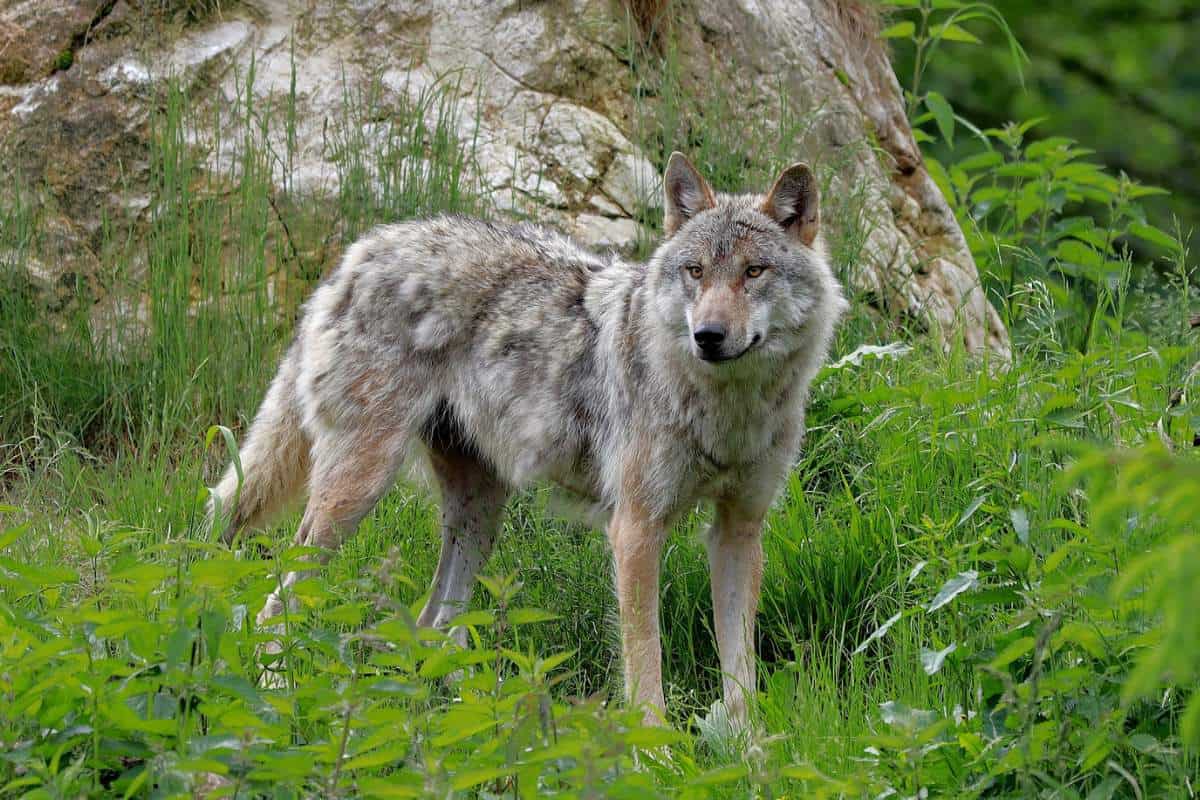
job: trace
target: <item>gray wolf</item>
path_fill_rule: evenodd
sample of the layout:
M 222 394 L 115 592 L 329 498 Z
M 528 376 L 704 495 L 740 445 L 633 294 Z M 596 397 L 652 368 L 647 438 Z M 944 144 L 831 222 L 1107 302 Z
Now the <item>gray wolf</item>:
M 606 516 L 615 569 L 627 698 L 645 705 L 651 722 L 664 715 L 658 604 L 661 550 L 668 527 L 702 501 L 715 508 L 707 542 L 725 703 L 733 720 L 744 725 L 755 682 L 753 631 L 762 574 L 761 525 L 800 449 L 809 384 L 824 360 L 836 322 L 846 306 L 819 237 L 819 197 L 813 173 L 802 163 L 785 169 L 765 196 L 716 194 L 686 158 L 675 152 L 664 174 L 665 239 L 645 265 L 593 253 L 553 230 L 529 224 L 496 224 L 452 215 L 380 226 L 349 248 L 340 265 L 309 299 L 294 339 L 240 448 L 244 484 L 231 466 L 213 492 L 227 541 L 241 528 L 262 525 L 291 498 L 308 494 L 296 541 L 332 553 L 392 485 L 406 460 L 424 457 L 439 491 L 443 526 L 440 558 L 419 625 L 443 628 L 469 603 L 476 575 L 493 548 L 509 493 L 533 481 L 548 482 Z M 261 624 L 278 614 L 295 575 L 288 575 L 258 616 Z

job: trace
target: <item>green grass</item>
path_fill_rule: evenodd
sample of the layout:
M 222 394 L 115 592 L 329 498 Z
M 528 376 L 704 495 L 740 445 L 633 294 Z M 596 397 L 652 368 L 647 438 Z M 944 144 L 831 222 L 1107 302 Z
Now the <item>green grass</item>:
M 375 221 L 446 210 L 488 211 L 464 180 L 473 148 L 459 138 L 445 86 L 393 110 L 378 139 L 362 133 L 381 103 L 375 87 L 355 96 L 330 138 L 342 182 L 333 200 L 276 188 L 292 157 L 265 147 L 269 131 L 288 132 L 295 108 L 236 108 L 211 120 L 219 134 L 198 149 L 184 145 L 183 130 L 201 113 L 171 89 L 154 124 L 154 220 L 143 230 L 109 231 L 102 286 L 77 286 L 54 318 L 16 264 L 43 251 L 37 186 L 25 186 L 0 210 L 4 292 L 0 299 L 0 496 L 7 505 L 0 526 L 0 796 L 184 796 L 219 774 L 223 796 L 793 796 L 1184 797 L 1198 777 L 1195 602 L 1197 460 L 1189 453 L 1200 419 L 1195 401 L 1200 345 L 1187 328 L 1192 268 L 1182 244 L 1165 283 L 1143 264 L 1121 261 L 1139 280 L 1112 283 L 1046 267 L 1053 214 L 1025 228 L 1001 210 L 980 214 L 966 189 L 957 205 L 991 291 L 1054 283 L 1038 310 L 1004 299 L 1016 343 L 1011 366 L 920 339 L 909 352 L 824 370 L 814 386 L 806 448 L 767 524 L 765 578 L 758 638 L 761 682 L 755 731 L 740 739 L 707 718 L 720 686 L 699 512 L 672 534 L 664 555 L 662 625 L 671 731 L 644 730 L 620 704 L 619 652 L 609 556 L 603 534 L 555 519 L 540 490 L 516 498 L 470 617 L 472 644 L 461 652 L 411 624 L 437 560 L 437 507 L 405 484 L 395 488 L 319 575 L 296 586 L 300 609 L 285 620 L 285 687 L 260 686 L 255 646 L 269 636 L 248 625 L 281 571 L 313 556 L 289 545 L 294 514 L 239 552 L 210 542 L 202 526 L 203 488 L 228 455 L 204 436 L 216 422 L 241 430 L 264 390 L 304 295 L 343 247 Z M 686 126 L 688 89 L 672 77 L 669 55 L 659 66 L 676 105 L 647 104 L 639 123 L 652 154 L 685 140 L 723 188 L 756 185 L 791 139 L 747 140 L 722 97 L 695 98 L 706 124 Z M 891 323 L 859 299 L 839 333 L 833 358 L 894 337 Z M 862 234 L 851 198 L 828 221 L 839 271 L 852 270 Z M 88 320 L 98 300 L 145 311 L 102 336 Z M 203 148 L 244 144 L 232 174 L 217 179 L 201 169 Z M 934 610 L 934 597 L 958 584 L 965 590 Z M 459 669 L 466 679 L 450 687 L 440 678 Z M 1136 208 L 1126 189 L 1118 221 Z

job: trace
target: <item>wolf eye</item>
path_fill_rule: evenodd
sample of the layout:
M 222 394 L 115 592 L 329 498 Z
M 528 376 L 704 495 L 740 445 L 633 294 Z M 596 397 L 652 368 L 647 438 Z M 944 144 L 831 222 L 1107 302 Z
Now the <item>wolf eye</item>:
M 697 265 L 692 265 L 686 268 L 688 273 L 693 279 L 699 280 L 703 274 L 703 270 L 701 266 Z
M 763 266 L 755 265 L 747 268 L 745 273 L 748 278 L 758 278 L 764 273 L 765 269 Z

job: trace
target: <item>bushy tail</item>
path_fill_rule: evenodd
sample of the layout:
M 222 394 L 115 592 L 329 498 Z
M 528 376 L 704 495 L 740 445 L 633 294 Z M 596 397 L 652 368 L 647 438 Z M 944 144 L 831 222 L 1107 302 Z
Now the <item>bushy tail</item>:
M 309 474 L 310 443 L 302 427 L 296 388 L 296 364 L 286 357 L 283 365 L 273 381 L 239 451 L 243 477 L 240 487 L 238 474 L 234 464 L 230 464 L 217 486 L 212 489 L 208 511 L 210 523 L 220 526 L 222 539 L 228 543 L 242 528 L 263 526 L 302 491 Z

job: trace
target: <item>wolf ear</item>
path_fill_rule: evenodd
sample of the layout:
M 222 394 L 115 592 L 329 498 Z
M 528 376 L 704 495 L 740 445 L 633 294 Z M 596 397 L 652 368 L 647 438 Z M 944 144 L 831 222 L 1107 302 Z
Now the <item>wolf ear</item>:
M 790 235 L 796 237 L 806 246 L 811 246 L 817 234 L 819 225 L 819 192 L 815 177 L 809 167 L 803 163 L 796 163 L 782 172 L 767 195 L 761 209 L 764 214 L 773 219 Z
M 666 235 L 670 237 L 689 219 L 703 211 L 715 207 L 716 203 L 714 194 L 706 181 L 684 155 L 677 151 L 670 155 L 664 176 L 664 227 Z

